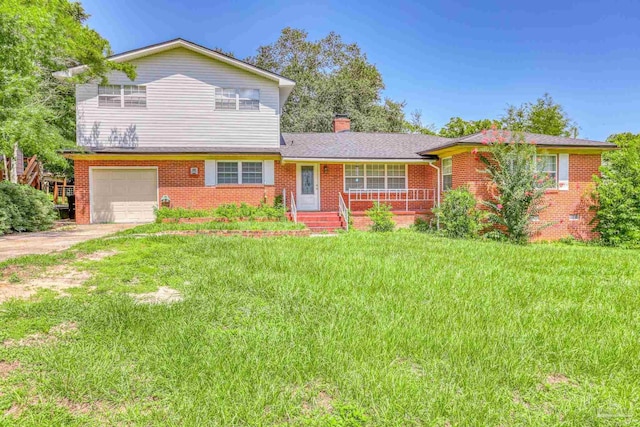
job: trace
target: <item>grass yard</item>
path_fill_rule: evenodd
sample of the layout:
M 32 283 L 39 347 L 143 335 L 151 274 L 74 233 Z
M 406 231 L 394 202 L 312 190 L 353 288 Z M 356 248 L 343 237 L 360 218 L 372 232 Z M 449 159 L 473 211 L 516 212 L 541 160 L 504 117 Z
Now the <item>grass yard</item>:
M 373 426 L 418 425 L 455 426 L 639 425 L 640 421 L 640 261 L 639 252 L 580 246 L 538 245 L 522 247 L 486 242 L 456 241 L 409 232 L 385 234 L 353 233 L 323 238 L 280 237 L 264 239 L 200 236 L 121 237 L 85 243 L 63 254 L 31 257 L 5 264 L 5 273 L 16 284 L 63 264 L 92 275 L 82 286 L 67 288 L 65 298 L 43 288 L 28 301 L 12 300 L 0 306 L 0 425 L 236 425 Z M 159 288 L 179 291 L 180 302 L 153 304 L 138 303 L 130 294 L 151 293 Z

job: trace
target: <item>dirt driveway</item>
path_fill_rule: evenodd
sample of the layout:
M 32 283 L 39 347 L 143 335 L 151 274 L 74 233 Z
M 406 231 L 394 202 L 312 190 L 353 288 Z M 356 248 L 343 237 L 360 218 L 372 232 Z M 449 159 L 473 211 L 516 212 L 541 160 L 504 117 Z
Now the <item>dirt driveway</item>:
M 0 236 L 0 261 L 19 256 L 30 254 L 43 254 L 63 250 L 68 248 L 77 243 L 105 236 L 134 226 L 139 224 L 93 224 L 91 225 L 72 225 L 66 226 L 60 229 L 42 232 L 28 233 L 17 233 L 4 236 Z

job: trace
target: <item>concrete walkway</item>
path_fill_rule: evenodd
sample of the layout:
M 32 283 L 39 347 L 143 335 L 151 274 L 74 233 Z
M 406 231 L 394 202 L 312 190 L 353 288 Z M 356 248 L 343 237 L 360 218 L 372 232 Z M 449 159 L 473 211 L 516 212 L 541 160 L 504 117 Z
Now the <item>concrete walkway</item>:
M 3 236 L 0 236 L 0 261 L 19 256 L 31 254 L 44 254 L 63 250 L 81 242 L 102 237 L 123 230 L 133 227 L 140 224 L 105 224 L 77 225 L 71 224 L 58 229 L 43 232 L 23 233 L 16 233 Z

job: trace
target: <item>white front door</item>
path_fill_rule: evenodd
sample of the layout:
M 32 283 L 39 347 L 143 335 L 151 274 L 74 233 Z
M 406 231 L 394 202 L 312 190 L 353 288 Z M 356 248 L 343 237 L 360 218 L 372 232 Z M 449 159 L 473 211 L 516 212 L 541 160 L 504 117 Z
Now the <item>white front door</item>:
M 319 170 L 319 164 L 297 164 L 297 192 L 296 205 L 298 210 L 305 211 L 315 211 L 320 210 L 320 205 Z

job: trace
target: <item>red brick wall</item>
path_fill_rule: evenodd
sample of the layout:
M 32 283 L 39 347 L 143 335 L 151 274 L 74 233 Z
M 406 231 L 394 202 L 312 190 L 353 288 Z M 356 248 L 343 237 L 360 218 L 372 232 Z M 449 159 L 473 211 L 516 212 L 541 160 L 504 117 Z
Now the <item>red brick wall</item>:
M 534 240 L 555 240 L 565 237 L 572 236 L 579 239 L 587 240 L 596 237 L 591 230 L 593 226 L 588 223 L 593 219 L 593 214 L 590 210 L 589 194 L 593 188 L 592 177 L 597 174 L 601 161 L 601 154 L 569 154 L 569 190 L 548 190 L 546 194 L 546 200 L 551 205 L 540 214 L 540 223 L 554 223 L 551 227 L 546 228 L 534 236 Z M 452 179 L 454 188 L 466 184 L 479 200 L 491 198 L 486 176 L 478 171 L 484 168 L 482 163 L 470 152 L 453 155 L 452 162 L 453 174 Z M 579 214 L 580 220 L 569 220 L 570 214 Z
M 177 160 L 157 161 L 147 160 L 143 161 L 109 160 L 92 161 L 76 160 L 75 167 L 76 220 L 80 224 L 86 224 L 90 222 L 89 190 L 89 167 L 96 166 L 111 166 L 115 167 L 134 166 L 138 167 L 151 166 L 158 167 L 159 189 L 159 196 L 168 195 L 171 201 L 171 207 L 197 208 L 197 209 L 214 207 L 226 203 L 239 203 L 243 202 L 256 205 L 265 199 L 271 204 L 276 194 L 276 186 L 254 185 L 220 185 L 213 187 L 205 187 L 204 180 L 204 160 Z M 198 175 L 190 175 L 190 167 L 198 167 Z M 277 178 L 280 166 L 277 161 L 275 167 Z

